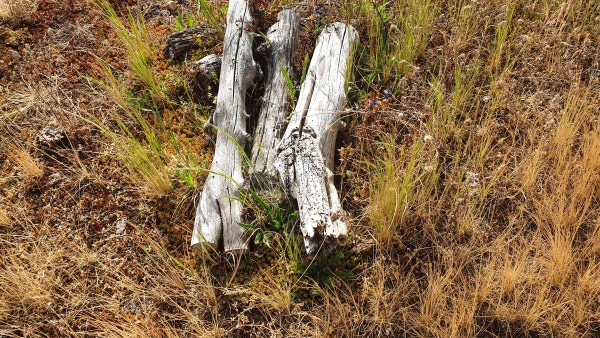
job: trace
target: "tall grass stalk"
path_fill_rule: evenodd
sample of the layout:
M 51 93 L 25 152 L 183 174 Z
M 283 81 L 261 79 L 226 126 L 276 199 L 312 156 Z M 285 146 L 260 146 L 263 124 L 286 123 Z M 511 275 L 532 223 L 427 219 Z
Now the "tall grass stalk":
M 168 163 L 159 130 L 149 123 L 142 113 L 141 107 L 133 102 L 126 94 L 126 87 L 123 80 L 116 76 L 109 65 L 102 61 L 100 69 L 103 75 L 101 80 L 92 80 L 100 86 L 113 102 L 119 106 L 119 111 L 109 113 L 110 118 L 117 125 L 118 131 L 114 131 L 107 123 L 91 116 L 88 121 L 98 128 L 111 139 L 116 147 L 117 156 L 124 162 L 130 173 L 133 180 L 140 184 L 151 195 L 166 195 L 173 189 L 169 174 Z M 141 128 L 139 132 L 129 126 L 133 123 L 136 128 Z M 142 141 L 138 140 L 138 134 L 142 134 Z M 125 119 L 120 113 L 125 113 Z
M 198 10 L 208 22 L 211 26 L 217 30 L 221 36 L 225 34 L 219 21 L 226 21 L 225 15 L 219 15 L 219 18 L 217 18 L 214 13 L 216 9 L 217 11 L 221 10 L 219 9 L 214 5 L 210 2 L 206 0 L 198 0 Z M 224 10 L 221 14 L 225 12 Z

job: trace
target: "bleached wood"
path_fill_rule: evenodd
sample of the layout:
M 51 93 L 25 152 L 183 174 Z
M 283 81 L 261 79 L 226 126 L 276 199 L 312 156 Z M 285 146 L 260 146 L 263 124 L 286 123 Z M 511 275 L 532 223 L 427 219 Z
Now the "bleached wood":
M 197 61 L 190 62 L 190 66 L 197 80 L 210 80 L 214 76 L 218 77 L 220 72 L 222 61 L 222 55 L 214 54 L 210 54 Z
M 271 182 L 271 178 L 276 177 L 276 172 L 273 165 L 275 160 L 277 147 L 285 130 L 284 122 L 291 112 L 291 100 L 289 87 L 285 75 L 293 78 L 293 63 L 299 26 L 299 16 L 291 10 L 284 10 L 278 14 L 278 20 L 269 30 L 267 34 L 267 42 L 269 46 L 269 54 L 267 62 L 265 81 L 265 91 L 256 129 L 253 139 L 254 140 L 251 155 L 254 177 L 263 184 L 267 180 Z
M 188 68 L 188 76 L 191 80 L 191 85 L 193 89 L 205 94 L 210 87 L 217 84 L 222 62 L 222 55 L 214 54 L 210 54 L 197 61 L 190 62 Z
M 217 132 L 214 158 L 198 204 L 191 244 L 193 248 L 203 243 L 216 247 L 222 236 L 224 250 L 238 252 L 247 250 L 245 231 L 239 226 L 243 208 L 242 204 L 238 199 L 238 190 L 244 182 L 242 171 L 242 154 L 244 146 L 249 137 L 246 130 L 247 120 L 245 102 L 247 90 L 253 86 L 258 73 L 258 68 L 252 57 L 252 47 L 253 37 L 251 32 L 253 20 L 246 0 L 230 0 L 228 10 L 222 62 L 216 108 L 213 117 L 213 123 Z
M 300 210 L 301 228 L 307 253 L 312 256 L 320 252 L 329 252 L 339 243 L 343 243 L 347 236 L 347 226 L 342 218 L 341 204 L 333 180 L 333 170 L 334 150 L 337 133 L 342 124 L 340 120 L 342 110 L 346 103 L 345 88 L 354 46 L 359 36 L 353 27 L 342 23 L 333 23 L 325 28 L 318 39 L 305 81 L 302 86 L 297 104 L 282 140 L 278 146 L 275 166 L 279 173 L 284 188 L 296 197 Z

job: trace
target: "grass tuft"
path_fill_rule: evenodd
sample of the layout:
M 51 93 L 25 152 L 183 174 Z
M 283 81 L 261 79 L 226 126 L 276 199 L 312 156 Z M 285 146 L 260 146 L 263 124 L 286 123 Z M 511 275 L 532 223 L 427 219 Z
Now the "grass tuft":
M 11 161 L 16 164 L 21 172 L 25 178 L 31 179 L 35 179 L 39 178 L 43 175 L 44 171 L 42 165 L 35 159 L 32 156 L 27 150 L 22 147 L 9 143 L 7 146 L 8 150 L 8 155 Z
M 158 100 L 162 100 L 166 99 L 161 83 L 157 80 L 156 75 L 151 66 L 152 61 L 155 53 L 145 20 L 140 8 L 135 13 L 129 10 L 127 16 L 127 27 L 123 22 L 111 5 L 107 0 L 98 0 L 93 2 L 108 20 L 119 39 L 125 49 L 129 67 L 137 80 L 141 82 L 152 96 Z

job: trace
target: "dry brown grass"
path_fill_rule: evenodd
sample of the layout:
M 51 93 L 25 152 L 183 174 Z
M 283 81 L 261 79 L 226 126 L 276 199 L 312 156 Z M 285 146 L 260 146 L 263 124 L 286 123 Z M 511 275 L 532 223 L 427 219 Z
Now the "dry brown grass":
M 10 91 L 6 98 L 6 103 L 11 105 L 10 106 L 5 115 L 6 118 L 14 118 L 14 116 L 21 114 L 28 116 L 34 115 L 40 117 L 50 114 L 53 109 L 61 106 L 61 104 L 57 97 L 58 84 L 48 85 L 41 83 L 35 83 L 29 80 L 27 81 L 24 80 L 22 86 Z
M 0 261 L 1 309 L 2 335 L 15 336 L 45 332 L 50 335 L 71 336 L 85 334 L 128 337 L 133 336 L 153 337 L 179 335 L 186 333 L 201 336 L 215 331 L 213 322 L 216 300 L 215 289 L 208 274 L 187 268 L 180 262 L 169 256 L 158 244 L 142 234 L 149 241 L 135 245 L 130 238 L 108 238 L 111 245 L 103 247 L 109 251 L 89 249 L 80 235 L 63 233 L 64 237 L 52 235 L 53 230 L 44 225 L 31 225 L 19 236 L 8 234 L 2 240 L 0 247 L 4 255 Z M 53 324 L 41 325 L 49 317 L 54 318 Z M 118 252 L 120 246 L 128 255 Z M 135 260 L 131 254 L 140 255 Z
M 10 219 L 9 214 L 4 208 L 0 207 L 0 226 L 6 226 L 10 224 Z
M 39 162 L 35 159 L 32 156 L 27 150 L 21 147 L 17 146 L 13 146 L 7 145 L 9 153 L 8 155 L 9 159 L 19 167 L 19 171 L 23 174 L 25 178 L 30 179 L 40 178 L 43 174 L 43 169 Z
M 10 337 L 35 336 L 164 337 L 183 336 L 228 337 L 490 337 L 539 336 L 594 337 L 600 334 L 600 50 L 600 5 L 592 1 L 400 1 L 396 3 L 365 1 L 345 2 L 330 15 L 354 20 L 368 49 L 358 56 L 353 94 L 359 96 L 340 155 L 343 203 L 352 221 L 351 246 L 340 249 L 343 259 L 302 260 L 292 242 L 260 248 L 241 260 L 187 251 L 195 205 L 194 190 L 174 175 L 204 157 L 184 161 L 187 155 L 206 152 L 195 112 L 167 104 L 154 106 L 173 127 L 167 134 L 147 106 L 131 104 L 130 91 L 144 91 L 132 83 L 125 62 L 106 79 L 110 93 L 90 93 L 90 85 L 43 86 L 42 82 L 14 85 L 0 120 L 10 125 L 12 150 L 0 152 L 0 227 L 0 335 Z M 110 128 L 168 159 L 161 163 L 167 188 L 160 198 L 144 196 L 135 188 L 148 184 L 139 171 L 130 171 L 117 156 L 120 139 L 110 139 L 85 123 L 69 125 L 69 133 L 83 150 L 71 149 L 48 156 L 26 144 L 48 121 L 51 110 L 60 121 L 95 116 Z M 118 44 L 114 31 L 89 29 L 94 52 L 105 52 L 100 40 Z M 148 65 L 161 81 L 175 71 L 158 58 Z M 93 27 L 103 20 L 90 11 L 81 23 Z M 116 233 L 114 224 L 126 219 L 126 234 Z M 149 21 L 149 34 L 165 34 Z M 119 120 L 129 129 L 119 129 Z
M 396 130 L 384 121 L 378 122 L 383 134 L 411 131 L 398 142 L 385 135 L 376 156 L 367 144 L 362 162 L 372 168 L 369 203 L 366 210 L 380 247 L 386 255 L 395 257 L 399 244 L 424 253 L 423 262 L 407 272 L 410 282 L 401 285 L 418 285 L 412 307 L 397 303 L 402 320 L 395 323 L 411 336 L 438 337 L 538 334 L 545 335 L 592 336 L 598 332 L 599 289 L 589 289 L 589 275 L 600 272 L 597 259 L 597 220 L 600 214 L 598 202 L 598 117 L 600 86 L 597 79 L 581 80 L 590 69 L 566 65 L 565 60 L 550 55 L 568 52 L 548 35 L 559 30 L 559 41 L 578 39 L 578 32 L 593 27 L 586 10 L 600 15 L 598 6 L 572 7 L 571 3 L 538 7 L 512 1 L 502 6 L 457 4 L 457 8 L 450 7 L 453 29 L 446 48 L 475 53 L 445 65 L 454 71 L 440 72 L 429 81 L 430 96 L 410 103 L 424 110 L 423 115 L 403 115 Z M 496 28 L 488 53 L 476 49 L 484 27 Z M 352 318 L 362 312 L 353 296 L 343 304 L 353 304 L 354 311 L 345 315 Z M 569 52 L 575 55 L 585 52 L 585 38 Z M 383 284 L 394 290 L 395 278 L 391 271 Z M 559 87 L 543 74 L 553 74 L 564 80 Z M 521 87 L 523 77 L 533 81 L 535 90 Z M 563 26 L 547 26 L 557 16 L 564 19 Z M 542 56 L 529 53 L 538 46 L 546 49 Z M 591 68 L 598 67 L 599 59 L 594 57 Z M 544 20 L 535 17 L 543 7 Z M 365 327 L 365 336 L 374 335 Z M 475 11 L 494 15 L 476 15 Z M 587 51 L 597 51 L 597 44 Z
M 267 272 L 265 276 L 266 281 L 256 290 L 250 290 L 256 298 L 259 304 L 269 311 L 274 311 L 282 314 L 283 315 L 289 315 L 294 303 L 293 295 L 294 285 L 294 279 L 287 275 L 280 276 Z
M 7 21 L 11 22 L 16 23 L 29 20 L 35 11 L 36 5 L 37 7 L 38 0 L 0 0 L 0 21 Z

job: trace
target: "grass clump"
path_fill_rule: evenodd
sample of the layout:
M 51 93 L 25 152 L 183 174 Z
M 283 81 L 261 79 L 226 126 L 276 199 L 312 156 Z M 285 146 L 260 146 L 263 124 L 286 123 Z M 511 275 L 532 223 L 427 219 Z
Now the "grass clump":
M 174 175 L 191 189 L 196 186 L 197 171 L 188 169 L 199 167 L 198 156 L 193 154 L 190 148 L 174 130 L 171 122 L 165 119 L 164 113 L 171 114 L 172 105 L 167 96 L 164 83 L 158 80 L 159 76 L 152 67 L 155 49 L 153 41 L 149 35 L 147 25 L 139 9 L 136 15 L 129 9 L 127 27 L 109 3 L 102 0 L 95 3 L 108 20 L 125 49 L 129 68 L 129 74 L 143 85 L 144 91 L 134 92 L 135 87 L 129 85 L 126 77 L 118 76 L 113 70 L 113 66 L 99 59 L 98 78 L 92 78 L 92 82 L 99 86 L 112 102 L 117 105 L 120 111 L 109 111 L 108 120 L 91 117 L 90 122 L 108 136 L 116 148 L 117 156 L 125 163 L 133 181 L 142 186 L 148 195 L 159 196 L 169 195 L 174 189 Z M 195 110 L 191 113 L 197 119 Z
M 32 157 L 31 153 L 24 148 L 20 146 L 10 143 L 6 145 L 8 149 L 9 157 L 13 163 L 15 163 L 19 168 L 19 169 L 26 179 L 35 179 L 39 178 L 43 175 L 44 171 L 42 166 L 39 161 L 38 161 Z
M 413 149 L 399 149 L 390 143 L 382 144 L 383 153 L 378 162 L 372 163 L 367 162 L 375 171 L 370 180 L 370 200 L 367 214 L 371 223 L 373 224 L 377 241 L 385 246 L 389 245 L 397 235 L 399 228 L 407 225 L 407 219 L 424 211 L 422 209 L 436 183 L 436 168 L 421 162 L 425 157 L 426 147 L 431 146 L 421 141 L 414 142 Z
M 110 23 L 112 28 L 116 33 L 124 48 L 130 69 L 137 80 L 141 82 L 152 96 L 158 100 L 163 100 L 166 98 L 161 83 L 157 80 L 156 75 L 151 66 L 152 61 L 155 49 L 152 44 L 145 20 L 139 8 L 136 15 L 129 9 L 127 16 L 127 27 L 123 22 L 111 5 L 107 0 L 97 0 L 94 3 L 101 11 L 105 17 Z
M 356 3 L 347 3 L 343 5 L 344 13 L 348 20 L 361 20 L 360 25 L 366 28 L 363 54 L 359 69 L 364 69 L 360 72 L 364 82 L 369 86 L 374 84 L 395 87 L 399 78 L 415 67 L 414 62 L 423 52 L 430 38 L 433 22 L 438 12 L 438 5 L 432 1 L 401 0 L 396 2 L 386 3 L 378 3 L 373 1 L 363 0 Z
M 198 12 L 200 12 L 204 19 L 222 36 L 224 35 L 223 29 L 220 23 L 221 22 L 225 21 L 226 15 L 227 10 L 225 4 L 220 9 L 217 4 L 214 4 L 209 1 L 205 0 L 198 0 L 197 3 Z M 218 19 L 214 12 L 215 11 L 219 13 Z
M 125 164 L 131 174 L 132 179 L 140 184 L 151 195 L 161 196 L 169 194 L 173 188 L 170 176 L 170 171 L 166 157 L 165 150 L 159 136 L 160 131 L 150 124 L 142 112 L 142 107 L 132 98 L 128 98 L 123 81 L 115 76 L 108 64 L 101 64 L 104 72 L 104 80 L 96 80 L 96 82 L 120 108 L 120 112 L 110 113 L 110 117 L 116 124 L 118 132 L 114 131 L 108 124 L 97 118 L 93 118 L 89 121 L 109 137 L 117 149 L 117 155 Z M 137 134 L 141 134 L 143 139 L 139 140 Z M 125 119 L 120 113 L 125 112 Z M 130 125 L 133 121 L 134 126 Z

